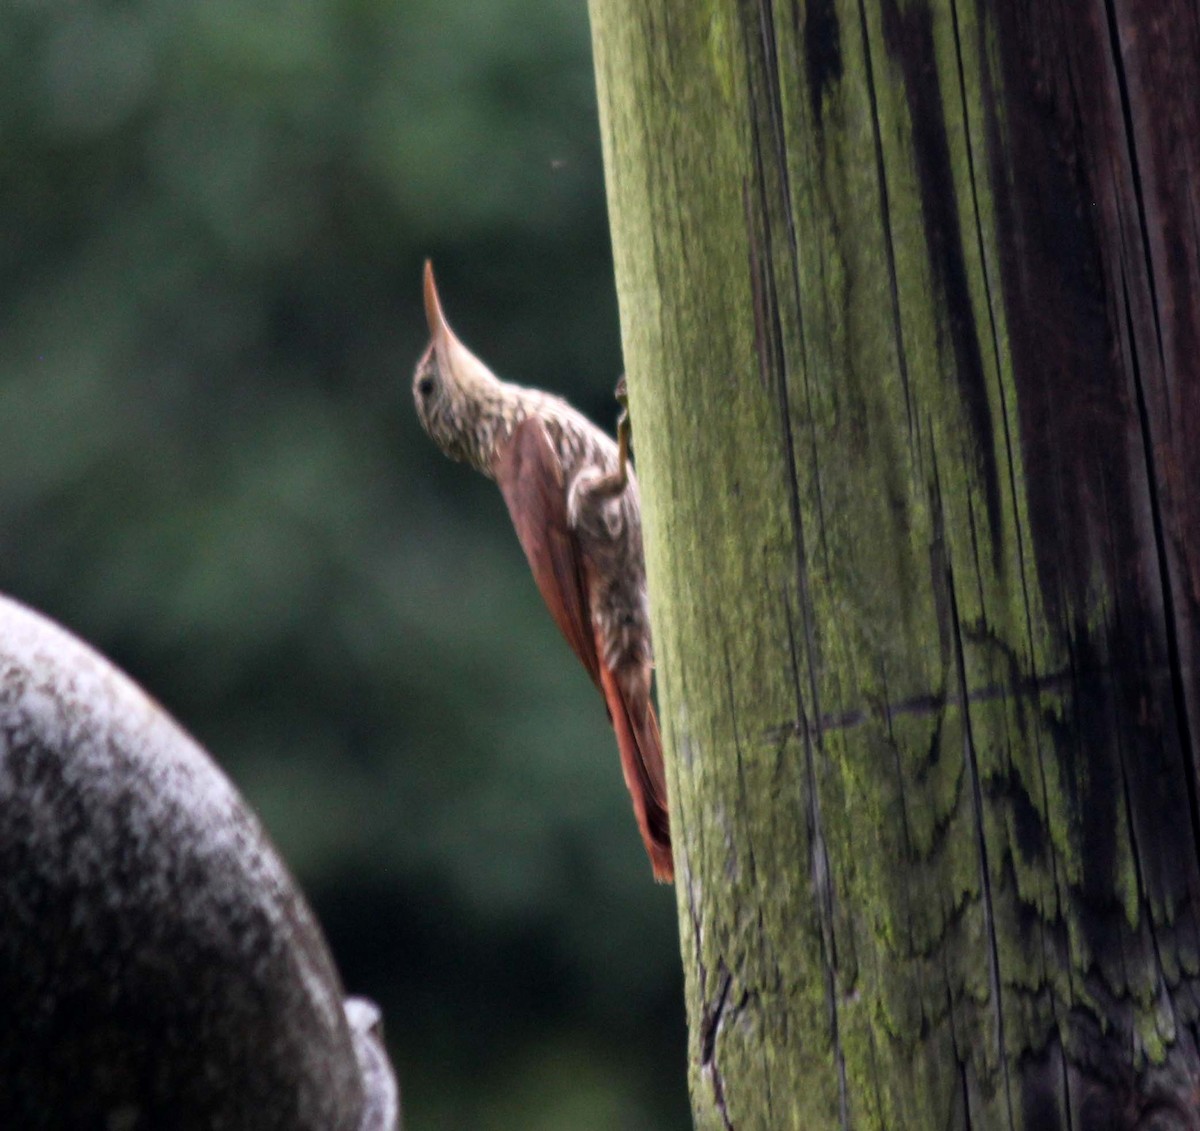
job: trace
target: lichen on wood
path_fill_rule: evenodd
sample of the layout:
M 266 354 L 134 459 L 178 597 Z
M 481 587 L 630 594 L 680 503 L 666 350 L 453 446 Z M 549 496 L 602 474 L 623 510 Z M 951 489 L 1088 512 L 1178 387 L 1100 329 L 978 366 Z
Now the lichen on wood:
M 1200 16 L 1172 0 L 1073 8 L 1054 17 L 1035 3 L 592 0 L 591 10 L 617 280 L 641 482 L 677 857 L 694 1110 L 698 1127 L 1085 1128 L 1100 1112 L 1131 1128 L 1144 1117 L 1191 1119 L 1199 1077 L 1195 660 L 1200 634 L 1200 350 L 1189 350 L 1200 324 L 1200 254 L 1193 208 L 1174 180 L 1200 164 Z

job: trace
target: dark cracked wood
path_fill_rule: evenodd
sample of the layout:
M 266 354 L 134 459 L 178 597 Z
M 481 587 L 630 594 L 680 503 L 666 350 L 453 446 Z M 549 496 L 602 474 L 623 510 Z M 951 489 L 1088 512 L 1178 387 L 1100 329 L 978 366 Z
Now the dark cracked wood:
M 591 0 L 618 288 L 640 473 L 675 836 L 695 1115 L 700 1128 L 1200 1129 L 1200 818 L 1196 786 L 1200 704 L 1200 10 L 1179 0 L 931 0 Z

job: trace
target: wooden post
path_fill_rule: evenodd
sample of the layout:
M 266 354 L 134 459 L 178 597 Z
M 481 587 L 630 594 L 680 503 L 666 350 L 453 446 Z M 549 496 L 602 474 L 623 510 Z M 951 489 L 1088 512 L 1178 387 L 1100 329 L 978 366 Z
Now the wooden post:
M 647 545 L 675 836 L 694 1111 L 700 1129 L 1200 1128 L 1200 923 L 1196 758 L 1200 711 L 1200 13 L 1180 0 L 927 0 L 590 0 L 612 229 Z

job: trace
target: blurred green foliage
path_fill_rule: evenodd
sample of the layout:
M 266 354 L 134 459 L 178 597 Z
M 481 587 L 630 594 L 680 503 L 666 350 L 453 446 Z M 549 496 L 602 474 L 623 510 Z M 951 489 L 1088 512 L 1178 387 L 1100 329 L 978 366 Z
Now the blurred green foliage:
M 684 1031 L 673 897 L 651 884 L 601 703 L 543 611 L 494 486 L 439 456 L 415 424 L 408 385 L 425 337 L 419 299 L 420 261 L 431 255 L 454 326 L 500 374 L 561 391 L 596 419 L 611 424 L 620 359 L 585 8 L 578 0 L 488 0 L 467 5 L 369 0 L 11 0 L 0 20 L 0 587 L 66 623 L 133 673 L 207 745 L 258 809 L 323 919 L 349 986 L 382 1002 L 412 1128 L 632 1129 L 686 1127 Z

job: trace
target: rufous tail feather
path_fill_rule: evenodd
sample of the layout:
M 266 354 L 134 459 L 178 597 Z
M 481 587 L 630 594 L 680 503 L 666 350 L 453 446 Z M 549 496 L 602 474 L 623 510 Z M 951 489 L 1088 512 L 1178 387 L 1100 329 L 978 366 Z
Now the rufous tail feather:
M 652 867 L 654 878 L 660 882 L 672 882 L 674 876 L 660 731 L 652 704 L 646 701 L 641 711 L 632 711 L 611 671 L 601 665 L 600 678 L 619 748 L 623 775 L 632 800 L 636 818 Z

